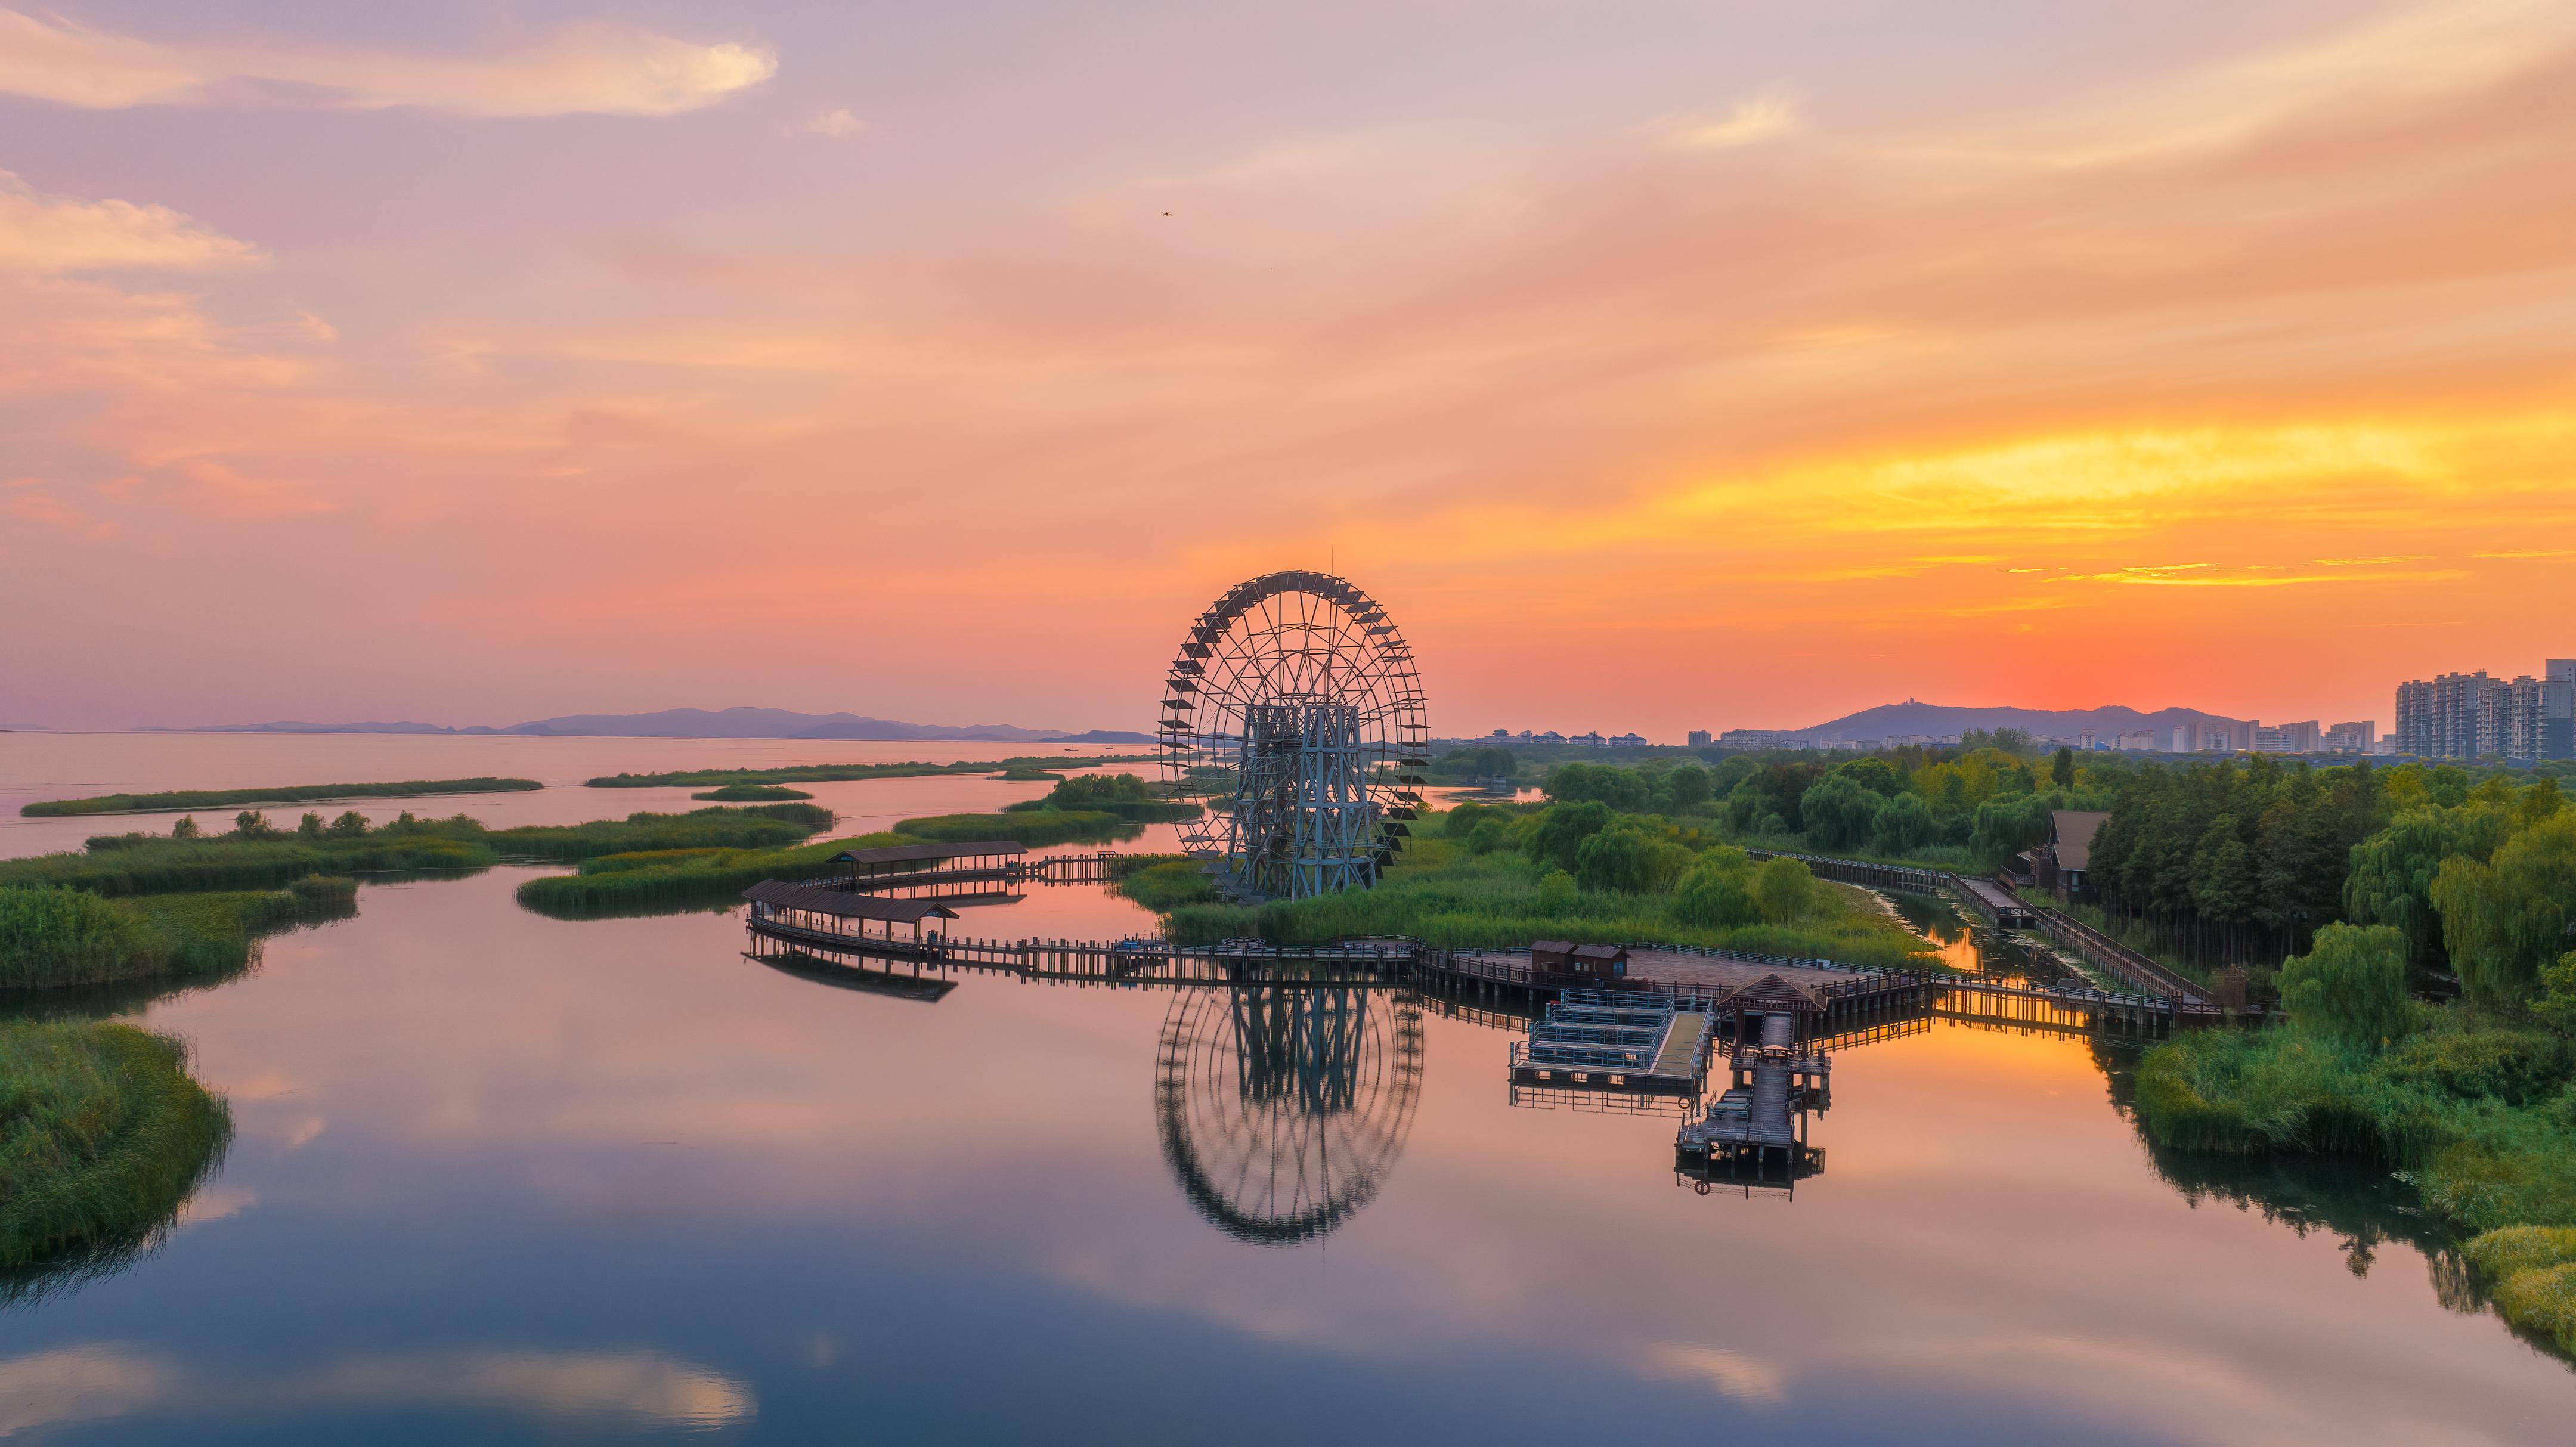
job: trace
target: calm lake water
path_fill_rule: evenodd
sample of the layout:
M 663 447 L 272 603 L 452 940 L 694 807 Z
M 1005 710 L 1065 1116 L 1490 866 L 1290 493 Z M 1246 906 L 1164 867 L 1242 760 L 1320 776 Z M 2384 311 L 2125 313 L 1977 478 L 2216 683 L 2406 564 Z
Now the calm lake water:
M 972 974 L 936 1004 L 830 988 L 746 960 L 739 912 L 566 924 L 518 910 L 510 894 L 529 869 L 363 889 L 356 918 L 272 939 L 256 972 L 140 1010 L 141 1022 L 190 1040 L 201 1079 L 231 1100 L 238 1139 L 160 1251 L 0 1314 L 0 1433 L 59 1442 L 513 1442 L 703 1436 L 787 1442 L 1572 1442 L 1729 1431 L 1827 1442 L 2564 1442 L 2576 1437 L 2576 1376 L 2470 1303 L 2399 1192 L 2369 1171 L 2158 1164 L 2115 1105 L 2124 1054 L 2078 1039 L 1939 1023 L 1838 1056 L 1832 1107 L 1811 1126 L 1827 1168 L 1786 1192 L 1693 1191 L 1671 1171 L 1674 1116 L 1513 1108 L 1504 1079 L 1507 1033 L 1386 992 L 1351 996 L 1326 1012 L 1351 1061 L 1272 1058 L 1226 996 L 1040 986 Z M 0 798 L 131 788 L 499 773 L 566 781 L 618 770 L 845 758 L 996 757 L 1028 748 L 652 741 L 0 735 Z M 1146 913 L 1092 888 L 1057 888 L 969 914 L 961 934 L 1102 936 L 1146 926 Z M 816 786 L 852 829 L 917 813 L 990 808 L 1042 788 L 955 777 Z M 675 799 L 575 789 L 431 803 L 501 823 L 611 816 Z M 59 846 L 110 825 L 74 820 L 69 836 L 10 817 L 0 834 L 11 853 Z M 1246 1224 L 1294 1219 L 1288 1245 L 1250 1239 Z

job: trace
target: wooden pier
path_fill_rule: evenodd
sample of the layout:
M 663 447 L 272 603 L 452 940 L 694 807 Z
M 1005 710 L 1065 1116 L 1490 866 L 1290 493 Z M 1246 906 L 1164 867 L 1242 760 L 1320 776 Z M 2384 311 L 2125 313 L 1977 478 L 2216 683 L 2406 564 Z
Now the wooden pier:
M 1286 984 L 1412 986 L 1444 1010 L 1520 1030 L 1559 997 L 1561 982 L 1534 968 L 1528 950 L 1442 950 L 1408 937 L 1353 937 L 1327 945 L 1280 948 L 1249 939 L 1190 946 L 1151 936 L 1108 941 L 962 938 L 931 926 L 958 918 L 938 901 L 962 896 L 921 886 L 991 887 L 976 878 L 992 855 L 950 854 L 976 867 L 876 872 L 872 889 L 850 890 L 845 878 L 798 885 L 773 880 L 747 890 L 751 936 L 819 957 L 857 957 L 909 966 L 994 972 L 1032 981 L 1106 986 Z M 2063 1032 L 2161 1035 L 2185 1017 L 2216 1013 L 2195 994 L 2157 979 L 2152 961 L 2131 961 L 2121 977 L 2157 982 L 2134 994 L 1913 971 L 1883 971 L 1833 962 L 1666 944 L 1645 944 L 1628 949 L 1628 970 L 1611 993 L 1659 995 L 1715 1024 L 1737 1021 L 1730 997 L 1765 977 L 1788 982 L 1820 1008 L 1801 1032 L 1803 1047 L 1822 1053 L 1931 1017 Z M 1125 855 L 1104 852 L 1001 860 L 1018 877 L 1076 882 L 1111 877 Z M 1658 1076 L 1650 1060 L 1632 1073 Z M 2093 948 L 2122 949 L 2104 937 Z
M 1712 1016 L 1708 1010 L 1685 1004 L 1668 995 L 1570 988 L 1530 1026 L 1527 1037 L 1512 1043 L 1508 1072 L 1513 1085 L 1697 1097 L 1703 1087 L 1710 1051 Z

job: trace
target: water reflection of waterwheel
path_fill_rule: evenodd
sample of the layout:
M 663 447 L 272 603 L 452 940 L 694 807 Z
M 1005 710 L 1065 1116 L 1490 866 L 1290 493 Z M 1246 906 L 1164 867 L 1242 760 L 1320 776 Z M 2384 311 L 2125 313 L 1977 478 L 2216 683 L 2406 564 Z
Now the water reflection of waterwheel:
M 1242 1239 L 1283 1246 L 1313 1239 L 1335 1228 L 1369 1199 L 1400 1155 L 1418 1099 L 1423 1054 L 1420 1004 L 1407 996 L 1353 988 L 1254 987 L 1180 990 L 1165 1020 L 1157 1061 L 1156 1104 L 1163 1151 L 1192 1204 L 1222 1229 Z

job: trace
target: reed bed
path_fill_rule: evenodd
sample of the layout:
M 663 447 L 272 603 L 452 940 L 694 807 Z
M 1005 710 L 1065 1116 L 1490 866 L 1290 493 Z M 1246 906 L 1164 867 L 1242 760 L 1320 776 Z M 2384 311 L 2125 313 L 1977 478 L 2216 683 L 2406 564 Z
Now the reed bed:
M 1056 770 L 1153 761 L 1160 755 L 1107 755 L 1094 757 L 1015 756 L 997 760 L 932 763 L 915 761 L 879 764 L 820 764 L 764 768 L 690 770 L 594 777 L 586 782 L 588 787 L 603 788 L 684 786 L 711 787 L 736 783 L 789 784 L 957 774 L 990 774 L 1020 770 Z
M 2140 1127 L 2154 1143 L 2179 1149 L 2238 1153 L 2337 1154 L 2376 1160 L 2402 1173 L 2434 1216 L 2464 1230 L 2576 1225 L 2576 1050 L 2564 1038 L 2448 1008 L 2417 1007 L 2421 1028 L 2411 1039 L 2381 1048 L 2341 1042 L 2295 1024 L 2253 1032 L 2202 1030 L 2159 1045 L 2140 1060 L 2135 1105 Z
M 2512 1325 L 2571 1356 L 2576 1356 L 2576 1227 L 2519 1226 L 2485 1232 L 2467 1243 L 2465 1253 L 2490 1292 L 2500 1314 Z
M 51 854 L 0 861 L 0 886 L 61 885 L 113 897 L 201 891 L 280 888 L 311 875 L 402 874 L 463 874 L 492 866 L 500 857 L 477 824 L 469 832 L 398 831 L 393 827 L 352 838 L 215 839 L 187 840 L 138 835 L 92 840 L 88 852 Z
M 0 887 L 0 990 L 53 990 L 145 980 L 193 981 L 228 975 L 249 966 L 257 938 L 293 926 L 354 913 L 355 880 L 309 876 L 281 890 L 212 892 L 113 900 L 65 886 Z
M 530 911 L 563 920 L 676 913 L 733 907 L 743 889 L 766 879 L 811 877 L 830 872 L 832 857 L 845 850 L 919 841 L 893 832 L 777 848 L 657 851 L 628 856 L 606 856 L 582 862 L 580 873 L 542 877 L 524 882 L 515 893 L 518 902 Z
M 955 814 L 900 821 L 895 832 L 912 838 L 940 842 L 1014 841 L 1033 848 L 1069 843 L 1103 843 L 1135 838 L 1142 834 L 1144 825 L 1107 810 L 1063 810 L 1041 809 L 990 814 Z
M 804 791 L 778 785 L 737 782 L 691 795 L 694 800 L 732 803 L 809 800 L 814 796 Z
M 16 1271 L 61 1260 L 136 1250 L 153 1240 L 219 1159 L 232 1130 L 227 1109 L 186 1074 L 184 1048 L 175 1040 L 116 1023 L 0 1023 L 0 1204 L 0 1268 Z
M 1112 891 L 1158 913 L 1167 913 L 1184 906 L 1216 902 L 1219 896 L 1214 882 L 1201 865 L 1190 859 L 1175 859 L 1124 872 L 1112 886 Z
M 127 793 L 33 802 L 21 807 L 22 816 L 39 817 L 225 809 L 239 806 L 369 798 L 395 798 L 528 791 L 542 788 L 540 781 L 486 776 L 477 778 L 376 783 L 353 783 L 218 790 L 175 790 L 136 794 Z
M 566 862 L 613 854 L 704 848 L 757 849 L 782 847 L 807 838 L 837 821 L 833 812 L 807 803 L 784 803 L 741 808 L 714 807 L 681 814 L 639 812 L 626 818 L 565 826 L 527 826 L 488 832 L 483 836 L 501 853 Z

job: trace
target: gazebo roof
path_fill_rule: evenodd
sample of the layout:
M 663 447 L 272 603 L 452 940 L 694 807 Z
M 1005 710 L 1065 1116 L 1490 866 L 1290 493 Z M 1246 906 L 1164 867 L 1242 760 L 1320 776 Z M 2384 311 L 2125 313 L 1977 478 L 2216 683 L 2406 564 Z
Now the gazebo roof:
M 752 902 L 846 918 L 916 924 L 927 918 L 958 918 L 955 912 L 934 901 L 894 899 L 772 880 L 758 883 L 745 890 L 741 897 Z
M 1768 973 L 1737 988 L 1718 1002 L 1716 1008 L 1722 1010 L 1740 1008 L 1786 1009 L 1799 1012 L 1822 1011 L 1824 1007 L 1822 1000 L 1812 987 L 1788 979 L 1775 972 Z
M 980 842 L 922 844 L 877 847 L 846 851 L 834 856 L 830 862 L 865 865 L 892 863 L 931 862 L 962 857 L 1013 856 L 1026 854 L 1026 846 L 1016 841 L 984 841 Z

